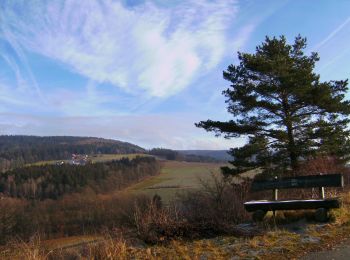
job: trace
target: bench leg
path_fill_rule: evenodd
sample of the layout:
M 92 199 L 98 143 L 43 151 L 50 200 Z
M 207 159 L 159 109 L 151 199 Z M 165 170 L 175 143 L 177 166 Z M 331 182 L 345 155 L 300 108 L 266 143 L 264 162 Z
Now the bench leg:
M 318 208 L 315 212 L 315 217 L 316 221 L 321 222 L 326 222 L 329 218 L 328 209 L 324 208 Z
M 254 222 L 258 222 L 262 221 L 265 216 L 267 212 L 263 210 L 258 210 L 254 211 L 254 212 L 252 216 Z

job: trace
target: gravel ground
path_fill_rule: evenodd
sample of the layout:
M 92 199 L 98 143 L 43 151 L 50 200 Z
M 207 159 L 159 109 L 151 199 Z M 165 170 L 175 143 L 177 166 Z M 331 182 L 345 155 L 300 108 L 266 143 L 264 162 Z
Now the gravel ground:
M 334 248 L 332 250 L 322 251 L 312 253 L 308 254 L 302 258 L 300 259 L 305 260 L 315 260 L 313 259 L 322 260 L 349 260 L 350 258 L 350 239 L 347 239 L 342 243 L 338 245 Z

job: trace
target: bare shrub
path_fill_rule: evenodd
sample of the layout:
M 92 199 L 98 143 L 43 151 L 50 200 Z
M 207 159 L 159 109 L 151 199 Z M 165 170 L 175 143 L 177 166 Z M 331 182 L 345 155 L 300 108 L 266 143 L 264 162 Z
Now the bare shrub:
M 223 179 L 219 176 L 213 174 L 211 180 L 206 181 L 202 181 L 202 189 L 197 191 L 190 192 L 181 196 L 178 201 L 181 209 L 181 213 L 186 220 L 202 235 L 214 235 L 218 233 L 228 233 L 233 232 L 232 227 L 236 224 L 246 220 L 249 216 L 245 210 L 243 204 L 247 200 L 250 187 L 250 181 L 247 179 L 242 179 L 240 183 L 229 182 Z
M 161 206 L 158 195 L 156 198 L 156 196 L 145 205 L 135 204 L 134 211 L 134 224 L 137 231 L 138 237 L 147 243 L 151 243 L 152 244 L 162 242 L 167 242 L 174 238 L 187 237 L 191 234 L 190 228 L 188 223 L 179 213 L 175 205 L 171 205 L 165 208 Z
M 346 170 L 342 161 L 336 157 L 332 156 L 319 156 L 314 158 L 310 158 L 306 161 L 300 165 L 300 168 L 298 172 L 298 175 L 313 175 L 323 173 L 323 174 L 327 174 L 344 173 Z
M 26 243 L 22 240 L 18 239 L 14 239 L 6 245 L 6 251 L 1 252 L 0 257 L 1 255 L 1 259 L 22 259 L 35 260 L 48 259 L 48 255 L 52 252 L 47 252 L 42 246 L 40 237 L 38 234 L 34 234 Z
M 344 162 L 337 157 L 333 156 L 320 155 L 320 156 L 310 158 L 304 162 L 300 164 L 299 170 L 297 174 L 299 176 L 303 176 L 325 174 L 337 174 L 341 173 L 344 177 L 345 187 L 348 189 L 350 183 L 350 179 L 349 170 L 344 166 Z M 289 190 L 285 190 L 280 194 L 284 196 L 289 196 L 294 195 L 295 198 L 297 194 L 301 198 L 320 198 L 320 192 L 318 188 L 307 189 Z M 326 197 L 332 197 L 339 196 L 343 189 L 344 188 L 325 188 Z

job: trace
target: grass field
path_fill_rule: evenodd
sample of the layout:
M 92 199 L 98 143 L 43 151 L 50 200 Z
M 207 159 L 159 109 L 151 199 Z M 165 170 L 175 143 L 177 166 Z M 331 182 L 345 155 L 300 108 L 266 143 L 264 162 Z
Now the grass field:
M 152 196 L 156 194 L 160 195 L 165 203 L 170 201 L 179 193 L 190 190 L 196 189 L 201 187 L 201 180 L 205 181 L 210 179 L 212 173 L 218 173 L 223 164 L 205 163 L 190 162 L 168 161 L 161 161 L 162 167 L 161 174 L 147 179 L 128 188 L 127 191 L 137 194 L 144 194 Z
M 142 154 L 101 154 L 99 155 L 93 156 L 89 156 L 89 158 L 92 162 L 93 163 L 99 162 L 103 162 L 115 160 L 119 160 L 123 158 L 127 158 L 132 159 L 136 158 L 138 156 L 143 156 L 143 157 L 147 156 L 151 156 L 152 155 Z M 68 164 L 69 160 L 49 160 L 47 161 L 41 161 L 25 165 L 28 166 L 38 166 L 50 164 L 54 164 L 59 161 L 59 162 L 62 161 Z
M 98 155 L 95 157 L 90 157 L 90 158 L 93 163 L 98 162 L 103 162 L 115 160 L 119 160 L 123 158 L 127 158 L 132 159 L 136 158 L 137 156 L 146 157 L 150 156 L 152 155 L 144 154 L 100 154 L 102 155 Z

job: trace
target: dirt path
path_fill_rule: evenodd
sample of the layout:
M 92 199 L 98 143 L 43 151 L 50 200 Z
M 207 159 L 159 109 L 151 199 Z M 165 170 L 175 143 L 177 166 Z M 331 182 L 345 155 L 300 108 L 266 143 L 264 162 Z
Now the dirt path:
M 74 248 L 78 248 L 85 245 L 98 243 L 104 241 L 104 238 L 101 236 L 95 236 L 84 235 L 80 236 L 76 236 L 54 239 L 43 241 L 42 244 L 43 246 L 50 250 L 64 250 Z
M 343 242 L 335 247 L 334 249 L 325 251 L 321 251 L 308 254 L 302 258 L 300 259 L 305 260 L 315 260 L 313 259 L 322 260 L 333 260 L 331 259 L 338 260 L 349 260 L 350 258 L 350 239 L 348 239 Z

